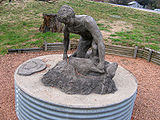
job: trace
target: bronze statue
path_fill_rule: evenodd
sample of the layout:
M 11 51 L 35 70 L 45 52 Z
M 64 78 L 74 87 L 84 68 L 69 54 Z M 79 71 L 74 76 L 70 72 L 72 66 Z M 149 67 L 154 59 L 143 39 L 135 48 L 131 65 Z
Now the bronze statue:
M 102 35 L 95 21 L 91 16 L 83 15 L 75 15 L 74 9 L 67 5 L 63 5 L 58 12 L 57 17 L 58 21 L 65 24 L 64 33 L 64 50 L 63 59 L 67 59 L 67 52 L 69 44 L 69 34 L 72 33 L 78 34 L 81 36 L 79 42 L 77 50 L 74 54 L 70 55 L 73 57 L 86 58 L 84 57 L 88 56 L 87 52 L 90 47 L 92 50 L 91 54 L 90 52 L 90 58 L 91 56 L 93 60 L 96 57 L 100 58 L 99 59 L 99 63 L 97 66 L 98 69 L 102 71 L 100 72 L 104 72 L 104 65 L 105 47 Z
M 58 62 L 55 66 L 46 73 L 41 80 L 42 82 L 45 86 L 49 86 L 56 87 L 62 91 L 68 94 L 85 94 L 85 95 L 93 93 L 102 94 L 110 93 L 114 93 L 117 89 L 115 83 L 112 79 L 115 75 L 118 65 L 117 63 L 110 63 L 106 61 L 105 62 L 104 56 L 105 58 L 105 46 L 103 40 L 102 35 L 95 21 L 92 17 L 85 15 L 75 15 L 74 11 L 73 10 L 70 6 L 66 5 L 62 6 L 58 12 L 57 17 L 58 21 L 65 24 L 64 33 L 64 49 L 63 60 Z M 67 54 L 69 43 L 69 34 L 72 33 L 78 34 L 81 36 L 79 42 L 78 47 L 75 53 L 74 53 L 68 58 Z M 88 49 L 91 48 L 91 50 Z

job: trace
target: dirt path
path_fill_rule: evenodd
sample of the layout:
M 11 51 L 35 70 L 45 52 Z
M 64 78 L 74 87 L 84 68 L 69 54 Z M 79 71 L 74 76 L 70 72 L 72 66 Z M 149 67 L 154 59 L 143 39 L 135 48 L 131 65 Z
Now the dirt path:
M 140 59 L 135 59 L 129 58 L 110 55 L 106 55 L 106 60 L 110 61 L 119 62 L 117 63 L 132 72 L 136 77 L 138 81 L 138 92 L 133 113 L 132 120 L 160 120 L 160 94 L 159 96 L 160 90 L 160 66 L 156 65 L 152 63 L 148 63 L 146 60 Z M 39 56 L 51 54 L 56 53 L 54 52 L 36 52 L 34 53 L 13 54 L 9 54 L 4 56 L 0 56 L 0 120 L 17 120 L 15 111 L 14 84 L 14 77 L 13 79 L 14 73 L 16 68 L 25 61 L 32 58 Z

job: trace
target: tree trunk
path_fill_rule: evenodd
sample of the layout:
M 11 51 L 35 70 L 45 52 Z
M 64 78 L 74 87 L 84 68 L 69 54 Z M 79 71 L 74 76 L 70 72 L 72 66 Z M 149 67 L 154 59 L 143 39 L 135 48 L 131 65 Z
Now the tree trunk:
M 40 27 L 39 29 L 40 31 L 45 33 L 46 32 L 50 32 L 48 31 L 53 32 L 63 32 L 64 25 L 63 27 L 62 23 L 60 23 L 57 19 L 57 14 L 43 14 L 43 19 L 44 19 L 43 23 Z

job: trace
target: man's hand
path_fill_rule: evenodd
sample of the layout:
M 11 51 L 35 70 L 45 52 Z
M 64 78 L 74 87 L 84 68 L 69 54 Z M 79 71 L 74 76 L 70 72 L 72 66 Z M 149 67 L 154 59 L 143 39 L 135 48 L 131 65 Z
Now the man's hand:
M 68 54 L 63 54 L 63 60 L 67 61 L 68 56 L 66 55 Z

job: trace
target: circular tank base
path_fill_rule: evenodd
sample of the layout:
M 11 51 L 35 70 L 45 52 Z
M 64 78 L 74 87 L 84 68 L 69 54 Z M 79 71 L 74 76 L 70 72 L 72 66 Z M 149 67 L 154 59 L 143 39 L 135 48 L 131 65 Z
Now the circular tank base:
M 115 83 L 118 90 L 113 94 L 109 94 L 101 95 L 97 94 L 81 95 L 72 95 L 66 94 L 57 89 L 58 88 L 44 86 L 40 80 L 45 73 L 54 66 L 55 66 L 58 61 L 62 60 L 62 55 L 57 54 L 55 55 L 50 55 L 42 56 L 35 58 L 31 59 L 31 60 L 35 59 L 39 59 L 46 63 L 47 67 L 46 69 L 40 72 L 27 76 L 18 75 L 17 72 L 18 70 L 23 64 L 18 67 L 16 71 L 14 76 L 15 82 L 15 90 L 16 112 L 19 120 L 74 120 L 81 119 L 87 120 L 91 119 L 91 120 L 95 119 L 102 120 L 130 120 L 132 114 L 134 103 L 136 97 L 137 85 L 136 79 L 130 72 L 123 68 L 124 67 L 119 66 L 113 79 Z M 28 59 L 24 64 L 29 61 Z

